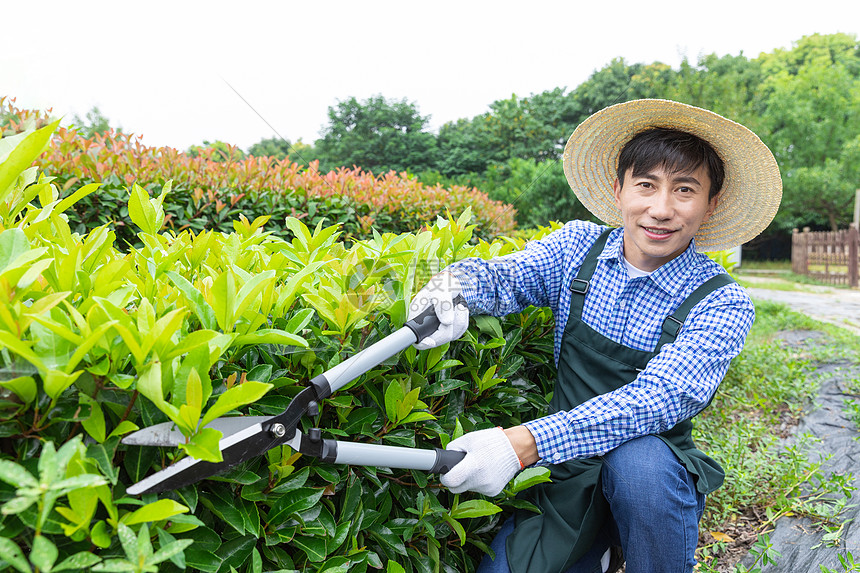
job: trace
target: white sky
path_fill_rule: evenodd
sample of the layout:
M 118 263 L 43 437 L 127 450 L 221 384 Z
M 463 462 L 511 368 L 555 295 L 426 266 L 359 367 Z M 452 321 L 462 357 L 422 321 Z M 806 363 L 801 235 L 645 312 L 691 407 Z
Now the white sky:
M 180 148 L 218 139 L 246 147 L 275 134 L 255 110 L 284 138 L 312 143 L 327 122 L 327 108 L 354 95 L 361 100 L 376 94 L 417 103 L 421 115 L 431 115 L 431 127 L 485 112 L 494 100 L 537 93 L 558 87 L 573 88 L 617 56 L 631 63 L 661 61 L 676 67 L 684 54 L 694 62 L 700 54 L 744 54 L 750 58 L 777 48 L 788 48 L 805 34 L 842 32 L 860 35 L 860 2 L 853 0 L 727 0 L 695 2 L 666 0 L 564 1 L 369 1 L 166 1 L 130 2 L 115 1 L 3 0 L 0 6 L 0 94 L 17 98 L 17 107 L 48 108 L 69 120 L 97 105 L 113 125 L 143 136 L 143 144 Z

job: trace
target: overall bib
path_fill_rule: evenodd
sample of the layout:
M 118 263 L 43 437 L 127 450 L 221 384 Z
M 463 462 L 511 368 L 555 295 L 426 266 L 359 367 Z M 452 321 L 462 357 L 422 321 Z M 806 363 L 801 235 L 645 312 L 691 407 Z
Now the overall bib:
M 609 504 L 602 494 L 601 481 L 602 457 L 594 457 L 550 466 L 552 482 L 537 485 L 521 493 L 520 497 L 536 505 L 542 513 L 519 510 L 516 515 L 516 527 L 506 544 L 509 566 L 513 573 L 562 573 L 588 551 L 609 514 Z M 700 286 L 663 322 L 663 332 L 653 352 L 634 349 L 615 342 L 592 329 L 581 320 L 585 297 L 600 254 L 610 233 L 611 228 L 602 234 L 591 248 L 575 279 L 569 285 L 572 295 L 569 315 L 562 339 L 557 380 L 550 405 L 550 413 L 571 409 L 599 395 L 613 391 L 632 381 L 664 344 L 673 342 L 690 310 L 710 292 L 734 281 L 726 274 L 717 275 Z M 695 479 L 697 491 L 705 495 L 715 490 L 723 483 L 724 473 L 719 464 L 695 448 L 691 435 L 692 423 L 687 419 L 658 436 L 668 445 Z

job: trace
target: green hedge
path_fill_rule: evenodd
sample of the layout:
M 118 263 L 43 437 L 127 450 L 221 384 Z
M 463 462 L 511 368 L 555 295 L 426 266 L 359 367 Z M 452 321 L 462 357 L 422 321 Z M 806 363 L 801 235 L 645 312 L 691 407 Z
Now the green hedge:
M 385 567 L 390 571 L 469 571 L 475 566 L 503 511 L 519 505 L 513 493 L 544 477 L 545 470 L 527 471 L 496 499 L 451 494 L 424 472 L 330 465 L 281 447 L 226 474 L 167 494 L 129 497 L 125 487 L 185 455 L 217 456 L 217 435 L 197 423 L 227 412 L 263 415 L 279 413 L 310 379 L 404 324 L 410 296 L 441 266 L 468 256 L 493 256 L 521 248 L 523 240 L 474 241 L 469 211 L 456 219 L 439 219 L 431 229 L 413 234 L 380 234 L 344 245 L 337 226 L 307 228 L 298 218 L 288 218 L 289 241 L 266 232 L 267 217 L 233 220 L 234 231 L 162 231 L 169 184 L 155 197 L 135 184 L 128 198 L 128 216 L 139 246 L 126 252 L 116 248 L 117 228 L 107 224 L 76 234 L 63 212 L 84 201 L 97 186 L 69 187 L 67 198 L 31 165 L 45 148 L 55 125 L 0 140 L 0 469 L 0 567 L 18 571 L 88 569 L 103 571 L 361 571 Z M 318 420 L 303 419 L 302 430 L 318 424 L 329 438 L 430 448 L 443 445 L 462 432 L 534 418 L 545 408 L 552 377 L 552 317 L 548 309 L 531 309 L 505 319 L 477 318 L 462 341 L 424 353 L 408 349 L 323 402 Z M 120 445 L 121 436 L 135 429 L 173 419 L 189 439 L 179 450 Z

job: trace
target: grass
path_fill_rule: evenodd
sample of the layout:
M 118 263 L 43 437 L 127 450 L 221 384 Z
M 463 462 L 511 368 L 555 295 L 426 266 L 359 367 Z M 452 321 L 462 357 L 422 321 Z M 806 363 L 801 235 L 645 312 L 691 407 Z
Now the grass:
M 770 260 L 760 261 L 744 259 L 739 267 L 737 267 L 737 270 L 743 272 L 770 271 L 791 271 L 791 260 Z
M 849 288 L 844 285 L 837 285 L 817 280 L 811 276 L 795 274 L 791 269 L 791 261 L 744 261 L 741 266 L 734 268 L 733 273 L 738 282 L 747 286 L 777 290 L 804 290 L 802 285 L 821 286 L 836 288 Z M 847 275 L 847 267 L 837 267 L 830 264 L 830 271 L 834 273 L 838 271 Z M 810 272 L 824 272 L 824 265 L 810 265 Z M 744 282 L 745 277 L 761 278 L 766 277 L 775 280 L 764 282 L 760 280 Z
M 772 290 L 787 291 L 810 292 L 816 292 L 816 289 L 807 284 L 800 283 L 795 281 L 778 279 L 752 280 L 746 279 L 742 276 L 736 276 L 737 283 L 746 288 L 758 288 Z
M 817 363 L 841 358 L 856 361 L 860 351 L 857 337 L 838 328 L 820 323 L 790 310 L 785 305 L 756 300 L 757 318 L 743 351 L 733 362 L 711 406 L 697 417 L 694 436 L 700 448 L 720 462 L 727 474 L 725 485 L 710 495 L 700 527 L 699 571 L 703 573 L 746 570 L 726 568 L 726 562 L 746 553 L 746 546 L 738 550 L 737 544 L 760 546 L 765 533 L 780 516 L 788 514 L 807 516 L 828 530 L 840 530 L 839 515 L 845 507 L 845 497 L 852 489 L 846 476 L 823 474 L 821 467 L 824 459 L 814 453 L 817 447 L 811 438 L 801 438 L 790 445 L 783 440 L 818 390 L 818 384 L 813 374 Z M 812 329 L 823 333 L 820 344 L 795 346 L 779 344 L 780 332 Z

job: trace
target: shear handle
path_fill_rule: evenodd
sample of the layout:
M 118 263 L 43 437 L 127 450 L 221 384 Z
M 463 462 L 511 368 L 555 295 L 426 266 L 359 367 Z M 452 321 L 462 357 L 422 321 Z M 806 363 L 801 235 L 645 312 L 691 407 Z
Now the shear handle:
M 411 319 L 401 328 L 367 348 L 359 352 L 325 372 L 313 378 L 310 383 L 315 389 L 318 399 L 326 398 L 362 374 L 379 365 L 389 358 L 436 331 L 440 324 L 435 312 L 435 308 L 431 305 L 419 315 Z M 455 305 L 466 304 L 462 295 L 458 295 L 453 301 Z

